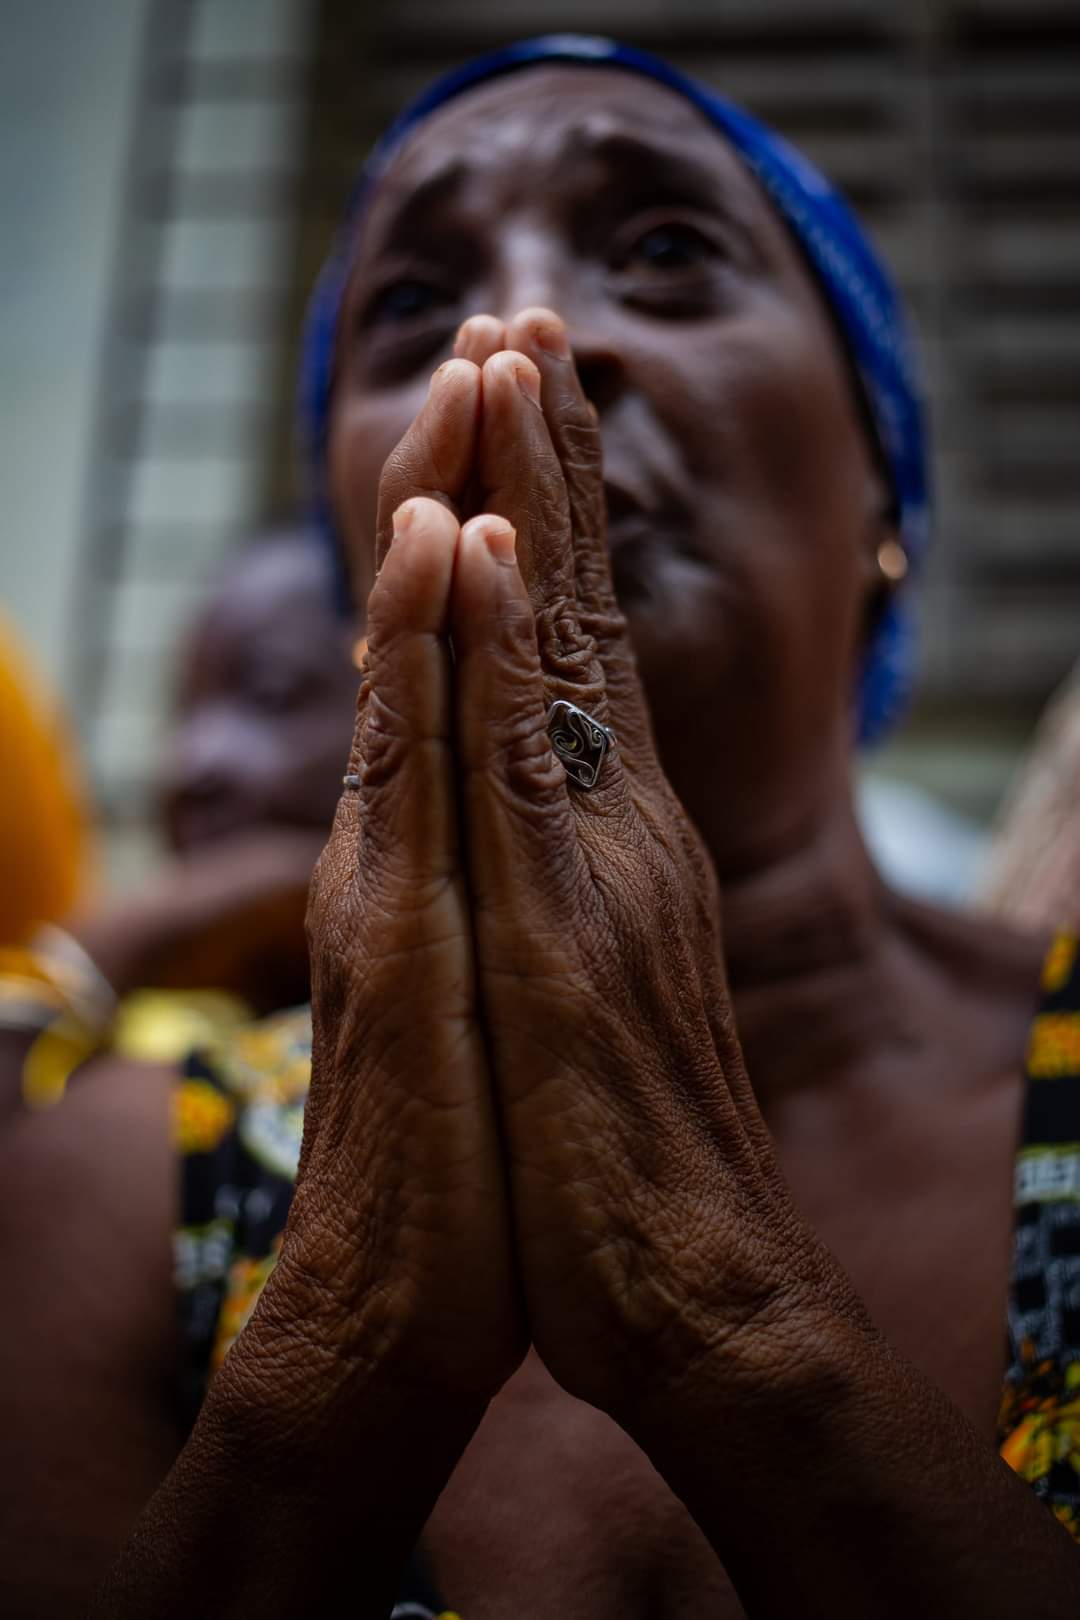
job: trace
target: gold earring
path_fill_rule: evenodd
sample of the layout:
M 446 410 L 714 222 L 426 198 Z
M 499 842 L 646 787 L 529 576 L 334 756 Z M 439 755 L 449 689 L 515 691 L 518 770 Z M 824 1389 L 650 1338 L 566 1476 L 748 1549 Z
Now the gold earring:
M 903 548 L 895 539 L 890 538 L 883 541 L 877 549 L 876 560 L 878 569 L 883 578 L 891 585 L 898 585 L 907 574 L 909 567 L 907 555 Z

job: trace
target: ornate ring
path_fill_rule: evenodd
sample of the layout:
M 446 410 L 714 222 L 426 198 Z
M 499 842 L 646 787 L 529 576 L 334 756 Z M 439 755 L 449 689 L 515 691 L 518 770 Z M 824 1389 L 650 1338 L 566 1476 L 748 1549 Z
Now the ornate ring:
M 563 764 L 569 779 L 584 791 L 595 787 L 605 755 L 615 746 L 614 733 L 583 710 L 566 701 L 558 700 L 549 708 L 547 727 L 553 750 Z
M 360 774 L 350 773 L 343 776 L 342 783 L 345 788 L 354 791 L 359 789 L 361 784 Z

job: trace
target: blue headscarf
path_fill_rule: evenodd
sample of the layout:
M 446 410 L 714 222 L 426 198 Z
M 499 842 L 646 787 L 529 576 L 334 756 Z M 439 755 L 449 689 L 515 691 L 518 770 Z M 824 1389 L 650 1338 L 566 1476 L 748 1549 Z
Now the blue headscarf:
M 379 141 L 363 169 L 334 252 L 323 269 L 309 307 L 301 359 L 300 410 L 321 527 L 333 534 L 324 474 L 335 332 L 352 251 L 371 190 L 406 136 L 436 110 L 476 85 L 543 62 L 619 68 L 659 82 L 691 103 L 730 144 L 754 174 L 800 246 L 833 317 L 862 390 L 884 468 L 888 472 L 902 545 L 913 568 L 920 562 L 928 540 L 928 471 L 917 363 L 906 315 L 897 291 L 844 199 L 798 151 L 747 113 L 648 53 L 607 40 L 573 35 L 557 35 L 521 42 L 485 55 L 438 79 L 402 112 Z M 909 699 L 915 668 L 914 620 L 904 593 L 890 592 L 864 659 L 858 696 L 858 741 L 869 744 L 890 729 Z

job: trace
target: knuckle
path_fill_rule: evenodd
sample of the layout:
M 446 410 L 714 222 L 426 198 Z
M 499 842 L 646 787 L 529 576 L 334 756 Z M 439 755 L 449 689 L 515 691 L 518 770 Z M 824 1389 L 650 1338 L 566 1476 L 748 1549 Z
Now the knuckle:
M 584 403 L 570 402 L 558 415 L 556 425 L 559 435 L 564 471 L 568 484 L 572 478 L 592 487 L 597 482 L 601 459 L 600 438 L 596 426 L 585 414 Z
M 546 605 L 536 615 L 536 633 L 542 665 L 547 674 L 578 686 L 596 680 L 597 645 L 594 637 L 583 629 L 574 605 L 565 597 Z
M 563 788 L 565 773 L 552 751 L 544 715 L 524 711 L 494 720 L 484 729 L 484 752 L 476 762 L 476 767 L 501 778 L 512 797 L 526 802 L 539 804 L 547 802 Z
M 395 774 L 403 763 L 416 731 L 414 719 L 396 699 L 394 692 L 385 687 L 373 693 L 369 710 L 362 767 L 362 779 L 365 787 L 378 784 L 387 774 Z
M 305 926 L 309 949 L 313 957 L 323 950 L 328 941 L 342 925 L 351 910 L 351 897 L 355 866 L 351 842 L 348 847 L 335 833 L 316 864 L 308 897 L 305 919 Z
M 368 644 L 366 649 L 367 667 L 369 674 L 379 664 L 385 662 L 388 652 L 393 649 L 400 617 L 399 591 L 395 587 L 393 572 L 384 569 L 380 573 L 371 593 L 367 607 L 368 623 Z
M 360 771 L 363 786 L 376 785 L 399 770 L 416 744 L 441 737 L 444 729 L 443 695 L 428 688 L 422 658 L 407 657 L 399 660 L 393 680 L 385 679 L 372 689 L 366 712 Z

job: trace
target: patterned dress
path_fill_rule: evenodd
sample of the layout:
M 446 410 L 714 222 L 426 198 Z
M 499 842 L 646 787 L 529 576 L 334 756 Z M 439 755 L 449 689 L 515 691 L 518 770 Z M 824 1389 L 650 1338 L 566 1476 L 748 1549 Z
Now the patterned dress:
M 182 1223 L 176 1234 L 175 1263 L 185 1345 L 184 1403 L 192 1422 L 208 1382 L 247 1319 L 277 1257 L 296 1174 L 311 1061 L 311 1013 L 304 1007 L 222 1035 L 191 1058 L 175 1094 L 175 1133 L 183 1168 Z M 1027 1060 L 1025 1123 L 1016 1163 L 1015 1250 L 1008 1309 L 1009 1367 L 999 1418 L 1000 1453 L 1080 1540 L 1080 966 L 1076 936 L 1059 934 L 1043 968 L 1043 1005 L 1033 1024 Z M 434 1612 L 422 1602 L 396 1609 L 401 1618 Z
M 1043 967 L 1043 1005 L 1033 1024 L 1027 1058 L 1027 1088 L 1022 1142 L 1016 1159 L 1014 1249 L 1008 1319 L 1010 1360 L 999 1420 L 1002 1455 L 1080 1540 L 1080 957 L 1076 935 L 1059 934 Z

